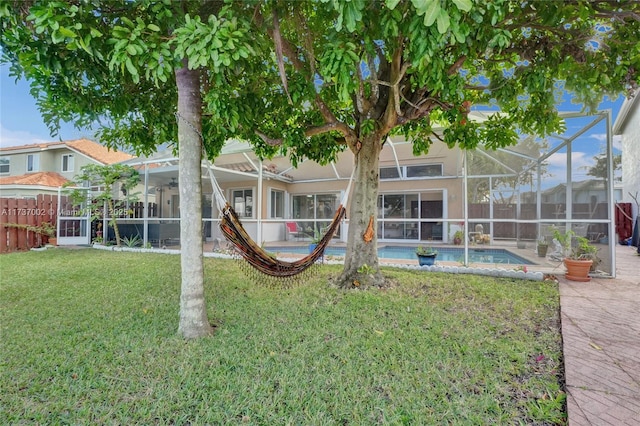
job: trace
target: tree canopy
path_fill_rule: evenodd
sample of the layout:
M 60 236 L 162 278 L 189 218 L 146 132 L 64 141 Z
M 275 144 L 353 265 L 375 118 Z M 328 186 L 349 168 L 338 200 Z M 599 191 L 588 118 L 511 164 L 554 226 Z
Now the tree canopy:
M 563 128 L 554 105 L 566 89 L 589 110 L 606 94 L 629 93 L 637 88 L 640 65 L 640 5 L 635 1 L 400 0 L 241 1 L 117 1 L 109 2 L 3 2 L 1 6 L 3 61 L 11 62 L 13 74 L 28 77 L 45 118 L 55 132 L 60 119 L 83 124 L 101 121 L 100 140 L 112 145 L 133 145 L 138 152 L 149 151 L 159 142 L 179 141 L 182 152 L 200 152 L 199 134 L 203 134 L 205 152 L 212 158 L 230 136 L 250 140 L 259 155 L 287 154 L 295 164 L 306 157 L 326 164 L 347 148 L 355 154 L 355 183 L 351 202 L 347 256 L 341 282 L 345 287 L 361 277 L 358 270 L 374 270 L 372 283 L 380 283 L 375 238 L 363 242 L 363 235 L 375 227 L 378 184 L 378 157 L 387 136 L 400 133 L 412 141 L 415 154 L 425 153 L 436 137 L 451 146 L 496 148 L 516 143 L 519 133 L 545 135 Z M 182 93 L 193 101 L 188 116 L 180 113 L 180 72 L 188 73 L 192 84 Z M 502 111 L 481 124 L 467 118 L 472 107 Z M 175 113 L 186 118 L 182 132 Z

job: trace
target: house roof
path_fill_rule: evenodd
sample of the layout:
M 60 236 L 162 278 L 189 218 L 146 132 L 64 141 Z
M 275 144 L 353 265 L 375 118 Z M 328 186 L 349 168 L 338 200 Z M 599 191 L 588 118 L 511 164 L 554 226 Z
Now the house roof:
M 0 148 L 0 153 L 13 153 L 34 152 L 55 149 L 68 148 L 94 160 L 102 164 L 112 164 L 135 158 L 131 155 L 120 151 L 110 149 L 96 142 L 86 139 L 77 139 L 78 140 L 52 142 Z
M 54 172 L 38 172 L 36 173 L 32 173 L 15 176 L 0 177 L 0 185 L 4 186 L 15 185 L 34 185 L 57 188 L 62 186 L 69 181 L 59 174 Z
M 606 189 L 605 183 L 603 180 L 595 179 L 587 179 L 589 180 L 571 182 L 571 187 L 573 191 L 596 190 L 602 190 Z M 560 183 L 555 186 L 548 189 L 542 191 L 542 194 L 551 194 L 559 192 L 565 190 L 567 185 L 563 183 Z
M 70 141 L 65 144 L 71 148 L 104 164 L 112 164 L 124 161 L 135 157 L 130 154 L 115 150 L 110 150 L 109 148 L 87 139 L 77 139 L 79 140 Z
M 621 107 L 617 117 L 613 125 L 613 134 L 616 135 L 622 134 L 623 130 L 631 116 L 630 112 L 636 108 L 637 108 L 639 103 L 638 98 L 640 98 L 640 91 L 631 98 L 625 99 Z

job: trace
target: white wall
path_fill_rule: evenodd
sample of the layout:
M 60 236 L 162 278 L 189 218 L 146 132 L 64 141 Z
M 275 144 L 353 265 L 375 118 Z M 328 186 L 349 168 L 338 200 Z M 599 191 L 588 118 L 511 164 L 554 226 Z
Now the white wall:
M 634 217 L 639 214 L 635 202 L 629 193 L 637 196 L 640 202 L 640 100 L 634 99 L 632 106 L 629 110 L 624 124 L 621 129 L 622 145 L 622 170 L 623 202 L 631 202 L 633 206 Z M 636 96 L 640 96 L 640 92 Z

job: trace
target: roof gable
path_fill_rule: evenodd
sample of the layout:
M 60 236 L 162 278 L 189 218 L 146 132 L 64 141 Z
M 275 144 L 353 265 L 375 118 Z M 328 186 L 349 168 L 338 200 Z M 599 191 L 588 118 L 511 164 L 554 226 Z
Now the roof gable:
M 31 152 L 37 152 L 54 149 L 67 148 L 72 150 L 102 164 L 112 164 L 135 158 L 131 155 L 120 151 L 110 149 L 96 142 L 86 139 L 78 139 L 69 141 L 60 141 L 45 143 L 0 148 L 0 154 L 22 153 Z

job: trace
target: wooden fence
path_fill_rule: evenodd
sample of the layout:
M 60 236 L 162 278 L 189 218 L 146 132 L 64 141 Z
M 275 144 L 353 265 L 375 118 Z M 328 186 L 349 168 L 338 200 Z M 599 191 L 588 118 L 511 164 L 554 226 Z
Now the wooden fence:
M 48 236 L 33 231 L 33 227 L 42 227 L 45 222 L 49 223 L 55 231 L 57 221 L 58 205 L 58 195 L 49 195 L 39 194 L 36 199 L 24 199 L 0 198 L 0 253 L 4 253 L 29 249 L 48 242 Z

